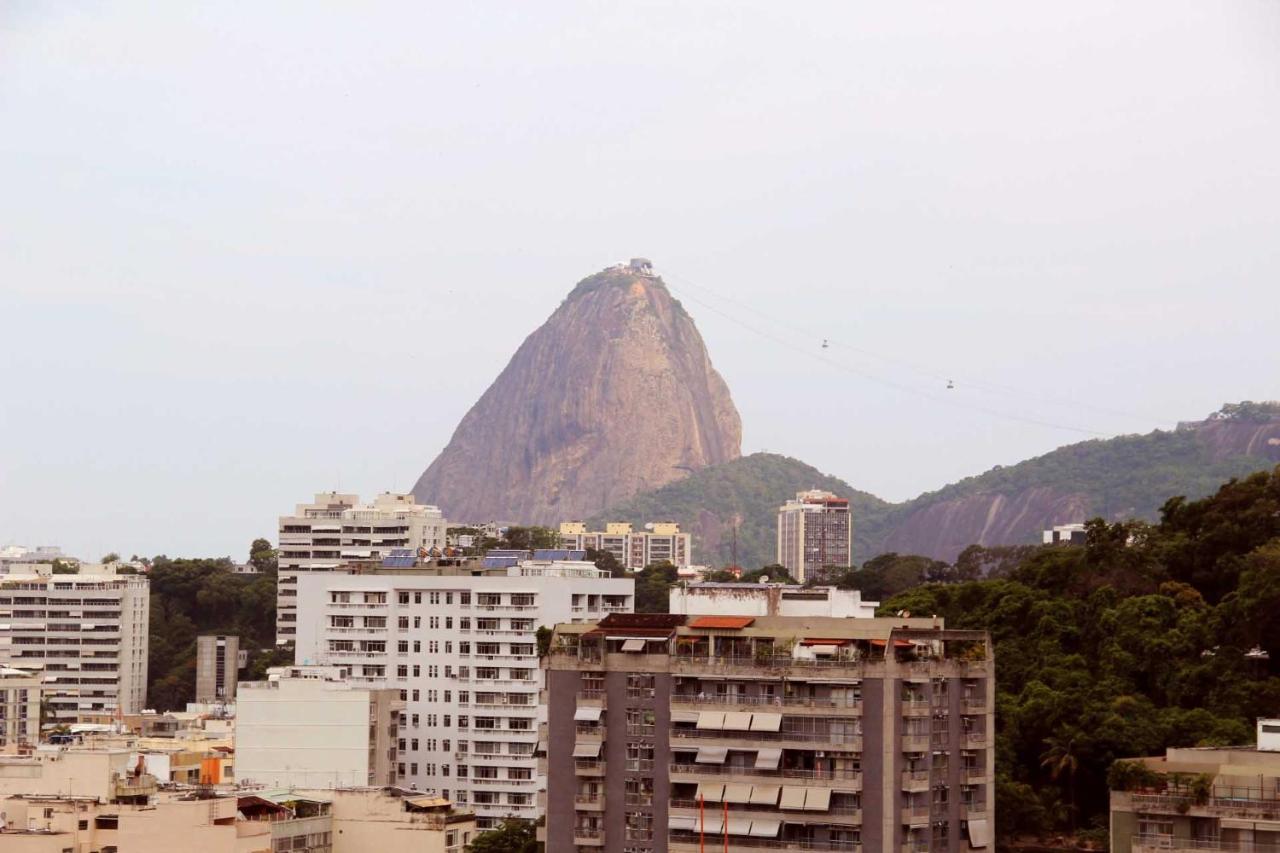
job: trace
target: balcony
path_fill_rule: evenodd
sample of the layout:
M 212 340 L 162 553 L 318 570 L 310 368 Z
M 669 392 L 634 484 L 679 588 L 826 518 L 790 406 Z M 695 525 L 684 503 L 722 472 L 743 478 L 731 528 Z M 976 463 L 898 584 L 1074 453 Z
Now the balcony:
M 674 728 L 670 732 L 672 740 L 715 740 L 739 743 L 746 741 L 755 742 L 767 742 L 771 745 L 799 749 L 820 749 L 829 745 L 838 750 L 860 751 L 863 747 L 863 737 L 857 734 L 839 733 L 748 731 L 721 729 L 700 729 Z M 926 748 L 928 744 L 928 738 L 924 737 Z
M 901 749 L 905 752 L 925 752 L 929 750 L 930 746 L 930 737 L 926 734 L 914 735 L 908 734 L 901 737 Z
M 858 842 L 833 840 L 822 842 L 814 842 L 773 838 L 761 838 L 735 835 L 730 837 L 732 849 L 767 849 L 797 851 L 843 851 L 847 853 L 861 853 L 862 847 Z M 701 843 L 700 833 L 695 832 L 671 831 L 668 837 L 668 853 L 699 853 L 707 848 Z M 707 832 L 706 842 L 718 842 L 724 837 Z
M 962 744 L 964 748 L 981 748 L 986 746 L 987 740 L 985 732 L 965 732 L 962 737 Z
M 1132 853 L 1194 853 L 1194 851 L 1222 851 L 1222 853 L 1280 853 L 1280 844 L 1239 841 L 1226 841 L 1216 838 L 1181 838 L 1165 835 L 1136 835 L 1131 837 Z
M 590 777 L 602 777 L 605 773 L 605 764 L 603 760 L 593 759 L 575 759 L 575 773 L 577 776 Z
M 931 707 L 928 701 L 924 699 L 903 699 L 901 708 L 903 717 L 929 717 L 931 712 Z
M 583 846 L 603 846 L 604 842 L 604 834 L 603 830 L 599 828 L 579 827 L 574 827 L 574 840 L 575 844 Z
M 603 812 L 605 808 L 605 798 L 603 794 L 578 793 L 575 797 L 575 808 L 580 811 L 584 811 Z
M 860 826 L 862 822 L 862 808 L 849 806 L 832 806 L 825 810 L 784 810 L 758 804 L 730 804 L 728 811 L 731 818 L 780 820 L 789 823 L 810 823 L 824 825 Z M 675 810 L 672 815 L 697 818 L 702 812 L 697 800 L 672 799 L 669 803 L 669 808 Z M 704 813 L 708 816 L 723 816 L 724 805 L 720 802 L 707 802 Z
M 988 709 L 985 699 L 974 697 L 975 698 L 965 697 L 961 703 L 961 713 L 974 715 L 986 713 Z
M 863 779 L 861 771 L 847 770 L 834 771 L 828 770 L 741 767 L 719 764 L 670 764 L 671 782 L 700 782 L 709 776 L 742 778 L 751 777 L 770 780 L 791 779 L 839 787 L 843 790 L 861 791 Z
M 908 826 L 928 826 L 930 819 L 930 808 L 926 805 L 922 806 L 908 806 L 901 809 L 900 815 L 901 823 Z
M 908 792 L 921 792 L 928 791 L 930 786 L 930 774 L 928 770 L 911 770 L 902 772 L 902 790 Z
M 985 780 L 988 774 L 985 766 L 966 766 L 962 768 L 962 777 L 967 782 L 979 782 Z
M 834 699 L 821 699 L 805 697 L 756 696 L 752 697 L 733 695 L 711 695 L 701 696 L 675 694 L 670 701 L 672 708 L 687 708 L 691 709 L 708 708 L 742 707 L 754 709 L 763 708 L 786 708 L 790 712 L 805 711 L 826 712 L 837 711 L 850 716 L 860 715 L 862 711 L 862 702 L 858 700 Z

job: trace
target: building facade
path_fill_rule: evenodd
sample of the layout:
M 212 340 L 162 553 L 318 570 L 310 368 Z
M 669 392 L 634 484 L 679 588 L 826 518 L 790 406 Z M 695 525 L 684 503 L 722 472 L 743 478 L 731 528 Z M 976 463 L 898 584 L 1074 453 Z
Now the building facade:
M 31 671 L 0 666 L 0 754 L 15 754 L 29 751 L 39 743 L 40 733 L 41 676 Z
M 763 847 L 825 851 L 962 851 L 991 849 L 994 797 L 994 665 L 986 632 L 944 630 L 931 620 L 653 615 L 610 616 L 597 624 L 557 626 L 548 660 L 547 813 L 545 836 L 548 851 L 601 850 L 613 853 L 691 853 L 706 850 L 751 851 Z
M 113 565 L 80 564 L 78 574 L 52 574 L 49 566 L 36 567 L 40 572 L 0 576 L 0 665 L 40 672 L 47 714 L 51 722 L 74 723 L 82 717 L 100 718 L 139 713 L 144 709 L 149 641 L 149 581 L 143 576 L 117 574 Z
M 196 682 L 196 703 L 235 702 L 237 677 L 239 666 L 239 650 L 238 637 L 226 635 L 201 635 L 197 639 Z
M 842 618 L 873 618 L 879 602 L 862 600 L 860 590 L 841 590 L 830 586 L 799 587 L 794 585 L 775 583 L 728 583 L 704 582 L 681 584 L 670 588 L 669 595 L 669 613 L 686 615 L 816 616 Z
M 578 550 L 592 549 L 610 553 L 627 569 L 637 571 L 653 563 L 670 562 L 679 569 L 692 566 L 691 534 L 680 532 L 679 524 L 673 522 L 652 522 L 642 530 L 633 530 L 631 523 L 607 522 L 605 531 L 588 531 L 584 522 L 565 522 L 560 525 L 559 532 L 562 547 Z
M 1185 851 L 1275 851 L 1280 845 L 1280 719 L 1257 720 L 1257 747 L 1191 748 L 1169 748 L 1164 755 L 1127 761 L 1144 773 L 1113 774 L 1127 783 L 1110 793 L 1110 849 L 1116 853 L 1181 853 Z
M 400 714 L 404 707 L 395 689 L 370 689 L 352 683 L 345 667 L 294 666 L 272 669 L 266 682 L 244 682 L 240 684 L 235 731 L 236 776 L 242 781 L 277 787 L 321 787 L 387 785 L 394 783 Z
M 508 817 L 535 818 L 541 813 L 535 797 L 540 787 L 535 756 L 539 723 L 546 719 L 546 706 L 539 700 L 543 681 L 538 659 L 537 630 L 561 622 L 602 618 L 605 614 L 631 612 L 634 604 L 634 580 L 610 578 L 588 562 L 530 562 L 491 571 L 457 568 L 411 569 L 346 576 L 315 574 L 299 578 L 297 661 L 348 667 L 355 682 L 372 687 L 394 687 L 406 705 L 397 742 L 396 784 L 438 794 L 475 811 L 482 829 Z
M 791 576 L 799 582 L 829 580 L 830 571 L 852 566 L 852 519 L 848 500 L 822 490 L 810 490 L 797 493 L 797 497 L 779 508 L 777 519 L 776 548 L 776 561 L 787 569 Z
M 413 495 L 385 493 L 377 496 L 372 504 L 361 504 L 356 494 L 316 493 L 314 503 L 297 505 L 293 515 L 280 517 L 278 527 L 277 644 L 294 641 L 296 634 L 296 592 L 298 575 L 312 572 L 348 572 L 357 567 L 378 566 L 394 549 L 416 551 L 425 556 L 446 546 L 446 522 L 438 507 L 416 503 Z

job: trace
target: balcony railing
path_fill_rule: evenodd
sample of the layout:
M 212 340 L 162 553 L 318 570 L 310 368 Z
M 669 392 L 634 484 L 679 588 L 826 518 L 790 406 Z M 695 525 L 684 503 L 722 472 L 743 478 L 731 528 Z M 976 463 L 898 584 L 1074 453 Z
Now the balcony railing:
M 774 768 L 759 768 L 748 766 L 733 766 L 721 764 L 669 764 L 669 773 L 694 774 L 698 775 L 759 776 L 788 779 L 819 780 L 835 780 L 856 781 L 862 778 L 861 770 L 830 770 Z
M 825 841 L 811 841 L 759 838 L 731 835 L 731 845 L 735 848 L 748 848 L 814 851 L 848 851 L 856 853 L 862 849 L 858 842 L 833 840 Z M 669 845 L 684 845 L 695 848 L 700 844 L 701 835 L 697 832 L 671 831 L 668 837 Z M 706 839 L 719 839 L 723 836 L 707 832 Z
M 746 739 L 753 741 L 782 741 L 846 745 L 857 749 L 861 748 L 862 738 L 861 734 L 836 733 L 751 731 L 747 732 L 734 730 L 673 728 L 670 735 L 675 739 L 735 739 L 739 741 Z
M 862 702 L 858 700 L 813 698 L 807 697 L 778 697 L 715 695 L 698 696 L 683 694 L 676 694 L 671 697 L 671 705 L 709 705 L 713 706 L 736 705 L 820 708 L 840 709 L 852 712 L 861 712 Z
M 1135 850 L 1140 848 L 1150 850 L 1173 851 L 1225 851 L 1229 853 L 1280 853 L 1280 844 L 1272 843 L 1261 843 L 1246 841 L 1228 841 L 1217 838 L 1177 838 L 1165 835 L 1148 834 L 1131 836 L 1131 844 Z

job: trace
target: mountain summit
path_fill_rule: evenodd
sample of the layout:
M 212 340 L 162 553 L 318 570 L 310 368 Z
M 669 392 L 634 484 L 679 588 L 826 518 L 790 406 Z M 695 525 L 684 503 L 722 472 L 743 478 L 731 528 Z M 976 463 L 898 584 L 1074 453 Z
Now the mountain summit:
M 740 457 L 741 421 L 722 377 L 715 371 L 693 320 L 643 258 L 629 264 L 611 267 L 581 281 L 545 323 L 524 341 L 500 375 L 460 422 L 447 446 L 418 480 L 413 492 L 419 500 L 440 504 L 448 518 L 477 522 L 496 520 L 546 524 L 585 517 L 643 491 L 659 488 L 705 467 Z

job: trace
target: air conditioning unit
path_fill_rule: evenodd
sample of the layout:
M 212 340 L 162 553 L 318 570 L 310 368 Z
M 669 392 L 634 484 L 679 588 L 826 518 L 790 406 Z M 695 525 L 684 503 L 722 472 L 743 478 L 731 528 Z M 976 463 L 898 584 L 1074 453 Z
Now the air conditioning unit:
M 816 758 L 821 758 L 825 757 L 825 752 L 823 751 L 815 751 L 814 755 L 815 755 Z

